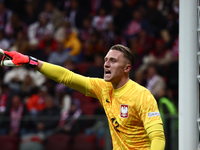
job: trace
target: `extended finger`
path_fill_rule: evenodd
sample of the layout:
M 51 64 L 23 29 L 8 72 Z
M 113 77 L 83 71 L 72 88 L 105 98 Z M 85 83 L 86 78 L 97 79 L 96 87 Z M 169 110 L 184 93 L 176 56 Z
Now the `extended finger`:
M 0 54 L 5 55 L 4 51 L 1 49 L 0 50 Z
M 10 56 L 8 51 L 3 51 L 5 50 L 0 49 L 0 54 L 1 54 L 5 56 L 10 59 L 12 59 L 12 57 Z
M 13 60 L 2 60 L 1 62 L 1 66 L 18 66 L 16 65 L 11 61 Z

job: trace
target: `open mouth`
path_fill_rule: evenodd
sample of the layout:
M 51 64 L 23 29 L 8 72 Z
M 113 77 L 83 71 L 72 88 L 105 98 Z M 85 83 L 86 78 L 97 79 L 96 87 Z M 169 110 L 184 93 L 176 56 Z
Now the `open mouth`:
M 111 73 L 108 69 L 107 71 L 106 69 L 105 74 L 111 74 Z

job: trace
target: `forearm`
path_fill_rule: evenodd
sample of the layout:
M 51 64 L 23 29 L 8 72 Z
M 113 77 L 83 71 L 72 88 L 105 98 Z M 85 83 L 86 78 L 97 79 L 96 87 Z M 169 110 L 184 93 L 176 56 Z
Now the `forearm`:
M 39 62 L 36 68 L 36 70 L 37 70 L 44 75 L 49 78 L 57 82 L 65 84 L 63 80 L 63 79 L 65 75 L 69 77 L 69 75 L 71 75 L 69 70 L 66 69 L 60 66 L 55 65 L 48 63 L 40 61 Z
M 44 75 L 49 78 L 55 81 L 63 84 L 71 88 L 81 92 L 85 94 L 86 93 L 87 85 L 87 78 L 83 76 L 76 74 L 67 69 L 57 65 L 55 65 L 48 63 L 40 61 L 36 69 L 37 70 Z
M 165 138 L 164 134 L 163 125 L 161 124 L 156 124 L 152 126 L 147 129 L 147 134 L 148 134 L 151 141 L 151 150 L 164 150 L 165 148 Z

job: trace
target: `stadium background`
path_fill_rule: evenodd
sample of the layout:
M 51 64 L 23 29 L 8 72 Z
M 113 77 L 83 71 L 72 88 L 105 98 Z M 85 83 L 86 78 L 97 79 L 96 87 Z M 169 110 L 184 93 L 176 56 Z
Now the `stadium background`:
M 178 126 L 177 122 L 178 102 L 178 58 L 179 52 L 178 48 L 179 4 L 179 0 L 71 0 L 58 0 L 54 1 L 30 0 L 0 0 L 0 48 L 10 51 L 17 51 L 51 63 L 59 65 L 86 76 L 93 77 L 103 77 L 103 58 L 111 46 L 115 44 L 122 44 L 130 47 L 136 56 L 136 63 L 131 72 L 130 78 L 149 89 L 153 94 L 157 101 L 165 124 L 166 144 L 166 150 L 176 150 L 178 143 Z M 107 124 L 106 118 L 98 100 L 86 97 L 82 94 L 46 78 L 39 73 L 26 67 L 0 67 L 0 141 L 1 149 L 9 150 L 26 149 L 60 149 L 111 149 L 111 141 Z M 64 121 L 67 125 L 66 129 L 61 129 Z

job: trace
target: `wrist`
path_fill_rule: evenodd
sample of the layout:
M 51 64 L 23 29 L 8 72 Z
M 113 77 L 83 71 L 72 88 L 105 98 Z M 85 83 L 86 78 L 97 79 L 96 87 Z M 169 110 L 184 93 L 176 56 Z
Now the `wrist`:
M 38 59 L 35 58 L 31 56 L 27 56 L 29 57 L 29 61 L 27 65 L 32 68 L 36 68 L 39 62 Z

